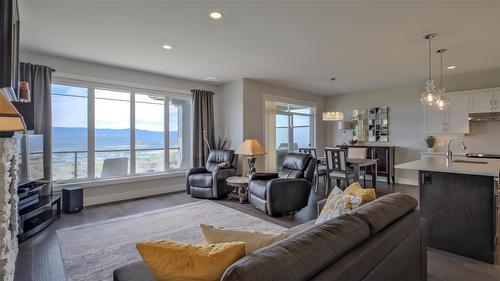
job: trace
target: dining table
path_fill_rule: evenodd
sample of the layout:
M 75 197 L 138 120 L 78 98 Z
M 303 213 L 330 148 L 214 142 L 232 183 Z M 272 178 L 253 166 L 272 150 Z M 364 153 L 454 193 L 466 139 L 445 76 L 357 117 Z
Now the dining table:
M 346 158 L 346 164 L 353 167 L 354 169 L 354 182 L 359 182 L 360 178 L 360 172 L 362 167 L 371 167 L 372 175 L 371 179 L 372 183 L 372 187 L 375 188 L 377 180 L 376 181 L 377 169 L 377 163 L 378 159 L 355 158 L 354 158 Z M 323 157 L 318 157 L 318 160 L 326 164 L 326 157 L 322 156 Z

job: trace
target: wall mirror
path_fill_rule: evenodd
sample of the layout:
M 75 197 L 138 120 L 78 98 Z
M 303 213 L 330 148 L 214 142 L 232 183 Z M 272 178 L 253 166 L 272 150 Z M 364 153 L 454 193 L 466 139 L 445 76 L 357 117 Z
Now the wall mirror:
M 371 107 L 373 108 L 359 109 L 354 109 L 352 118 L 353 122 L 353 139 L 364 142 L 388 142 L 389 131 L 388 130 L 388 107 Z

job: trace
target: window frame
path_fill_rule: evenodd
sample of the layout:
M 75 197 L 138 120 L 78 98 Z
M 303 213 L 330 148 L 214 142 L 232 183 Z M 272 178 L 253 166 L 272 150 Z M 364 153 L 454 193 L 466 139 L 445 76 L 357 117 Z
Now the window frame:
M 284 115 L 288 117 L 288 127 L 276 126 L 276 128 L 288 128 L 288 142 L 289 152 L 293 151 L 293 145 L 294 141 L 293 134 L 293 130 L 296 128 L 309 128 L 309 147 L 315 147 L 315 140 L 316 142 L 315 133 L 315 127 L 316 107 L 314 106 L 294 103 L 295 102 L 283 101 L 276 101 L 276 103 L 282 106 L 286 106 L 287 108 L 286 110 L 282 110 L 276 109 L 276 115 Z M 299 125 L 294 125 L 294 116 L 303 116 L 309 118 L 309 126 Z M 292 112 L 292 106 L 301 106 L 309 108 L 311 111 L 309 114 L 303 113 Z
M 82 178 L 53 181 L 58 185 L 91 182 L 110 182 L 115 181 L 119 182 L 126 179 L 143 178 L 156 178 L 159 176 L 169 176 L 179 174 L 185 172 L 187 168 L 171 168 L 169 164 L 170 150 L 169 127 L 169 106 L 172 99 L 177 99 L 186 101 L 189 106 L 190 110 L 189 114 L 190 120 L 188 136 L 189 136 L 189 145 L 192 144 L 193 101 L 191 96 L 184 91 L 179 90 L 155 88 L 126 82 L 101 82 L 81 79 L 77 79 L 61 77 L 53 77 L 52 84 L 69 86 L 87 88 L 87 178 Z M 95 153 L 104 151 L 101 149 L 96 149 L 95 144 L 95 89 L 114 91 L 118 91 L 130 93 L 130 146 L 128 150 L 130 154 L 129 162 L 130 166 L 129 175 L 123 177 L 101 178 L 95 176 Z M 163 148 L 155 148 L 154 150 L 164 149 L 164 170 L 160 172 L 144 173 L 136 173 L 136 151 L 147 151 L 151 149 L 136 148 L 135 137 L 135 100 L 136 94 L 152 94 L 164 97 L 164 143 Z M 192 156 L 188 158 L 189 166 L 192 166 Z M 52 154 L 55 151 L 52 142 Z M 190 154 L 192 153 L 191 148 L 187 148 Z M 178 126 L 181 133 L 182 126 Z

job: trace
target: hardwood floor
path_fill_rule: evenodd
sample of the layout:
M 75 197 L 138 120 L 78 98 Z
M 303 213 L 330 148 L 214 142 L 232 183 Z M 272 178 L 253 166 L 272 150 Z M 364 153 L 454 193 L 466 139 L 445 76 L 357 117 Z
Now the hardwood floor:
M 80 213 L 72 214 L 64 214 L 53 224 L 41 233 L 20 245 L 19 255 L 16 265 L 15 281 L 65 281 L 60 250 L 56 235 L 56 230 L 73 226 L 159 209 L 193 202 L 204 199 L 194 199 L 182 192 L 170 194 L 84 208 Z M 428 280 L 432 281 L 453 280 L 468 280 L 472 281 L 489 280 L 500 280 L 500 265 L 493 265 L 432 249 L 428 250 Z M 279 218 L 272 218 L 255 209 L 249 204 L 241 204 L 236 200 L 228 198 L 216 202 L 259 218 L 287 227 L 292 227 L 314 218 L 317 212 L 315 201 L 324 198 L 324 186 L 320 186 L 318 193 L 311 193 L 309 206 L 295 214 Z M 394 191 L 408 194 L 418 199 L 418 189 L 412 186 L 397 184 L 389 186 L 379 181 L 377 188 L 378 196 Z

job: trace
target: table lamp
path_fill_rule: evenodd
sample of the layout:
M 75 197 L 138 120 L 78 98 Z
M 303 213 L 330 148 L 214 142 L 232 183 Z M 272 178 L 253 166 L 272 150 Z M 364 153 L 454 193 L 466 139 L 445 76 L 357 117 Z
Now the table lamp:
M 258 141 L 253 139 L 246 139 L 240 146 L 235 153 L 240 155 L 244 155 L 247 156 L 249 169 L 248 173 L 250 174 L 250 175 L 255 173 L 255 165 L 256 155 L 264 155 L 265 153 L 264 149 Z
M 19 113 L 12 103 L 7 99 L 3 91 L 0 88 L 0 136 L 12 136 L 14 132 L 19 131 L 26 131 L 26 126 L 23 118 Z

